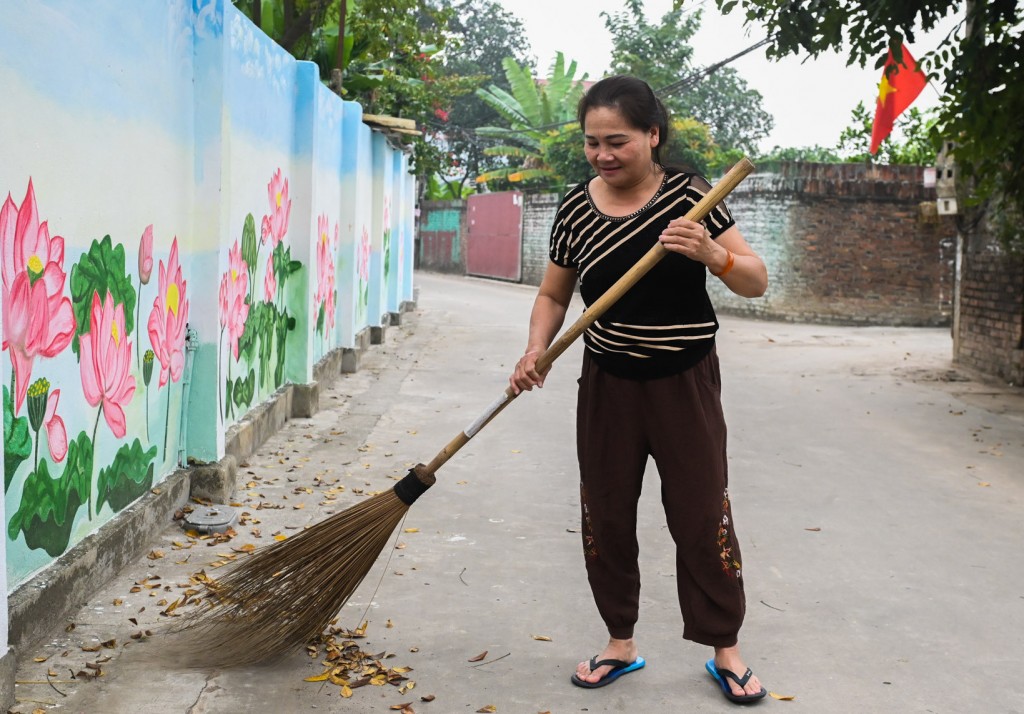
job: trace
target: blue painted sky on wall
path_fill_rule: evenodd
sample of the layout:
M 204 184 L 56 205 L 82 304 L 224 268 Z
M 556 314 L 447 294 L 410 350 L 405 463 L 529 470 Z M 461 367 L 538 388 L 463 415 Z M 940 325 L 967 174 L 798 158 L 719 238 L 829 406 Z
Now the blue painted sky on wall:
M 178 141 L 196 140 L 201 146 L 218 137 L 220 109 L 213 115 L 204 109 L 226 103 L 232 131 L 239 130 L 261 143 L 289 146 L 299 157 L 311 154 L 311 127 L 295 127 L 296 103 L 310 118 L 315 99 L 319 99 L 317 114 L 321 131 L 338 132 L 341 122 L 341 101 L 330 93 L 320 92 L 317 68 L 310 63 L 299 63 L 251 23 L 236 7 L 224 0 L 162 0 L 131 3 L 120 0 L 4 0 L 0 26 L 0 64 L 46 98 L 79 117 L 155 124 Z M 228 73 L 228 77 L 194 76 L 196 57 L 205 66 L 198 72 Z M 309 75 L 307 81 L 297 82 L 300 64 Z
M 319 99 L 316 112 L 322 132 L 339 132 L 342 111 L 340 98 L 322 89 L 317 65 L 307 62 L 299 62 L 255 26 L 242 12 L 228 5 L 225 15 L 229 59 L 228 102 L 233 130 L 240 130 L 256 140 L 279 146 L 291 142 L 294 155 L 308 157 L 312 151 L 312 122 L 314 101 Z
M 282 48 L 264 34 L 234 7 L 228 7 L 225 18 L 228 49 L 226 91 L 232 131 L 241 130 L 254 139 L 278 146 L 289 146 L 294 133 L 295 105 L 298 91 L 295 60 Z M 303 97 L 304 102 L 310 102 L 309 97 Z
M 192 112 L 182 108 L 191 106 L 193 23 L 198 20 L 207 31 L 217 3 L 224 0 L 172 0 L 136 3 L 125 13 L 125 3 L 118 0 L 15 0 L 2 3 L 4 19 L 0 24 L 0 61 L 42 94 L 72 112 L 111 116 L 131 121 L 153 122 L 180 139 L 191 134 Z M 103 23 L 102 33 L 92 30 L 98 21 Z M 138 71 L 141 64 L 148 71 Z

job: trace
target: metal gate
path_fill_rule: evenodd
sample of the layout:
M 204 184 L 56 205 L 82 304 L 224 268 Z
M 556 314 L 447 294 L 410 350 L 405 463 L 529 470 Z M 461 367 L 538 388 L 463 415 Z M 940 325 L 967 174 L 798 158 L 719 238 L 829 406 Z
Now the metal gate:
M 521 257 L 523 202 L 523 193 L 516 191 L 475 195 L 468 197 L 468 218 L 466 258 L 466 274 L 516 281 L 521 280 Z

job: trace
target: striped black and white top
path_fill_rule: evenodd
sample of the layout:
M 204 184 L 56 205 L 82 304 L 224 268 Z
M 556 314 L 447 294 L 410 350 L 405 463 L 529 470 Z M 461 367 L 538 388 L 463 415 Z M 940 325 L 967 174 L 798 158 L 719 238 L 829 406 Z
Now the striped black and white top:
M 680 372 L 698 363 L 712 348 L 719 323 L 705 288 L 706 267 L 701 263 L 671 252 L 585 332 L 584 341 L 599 366 L 618 376 L 640 379 L 659 378 Z M 599 212 L 586 189 L 590 181 L 577 185 L 564 196 L 553 225 L 550 246 L 550 259 L 558 265 L 578 270 L 581 294 L 589 307 L 650 250 L 670 220 L 683 216 L 710 190 L 710 184 L 700 176 L 667 168 L 660 189 L 645 207 L 625 217 L 611 217 Z M 703 220 L 715 239 L 735 222 L 723 202 Z

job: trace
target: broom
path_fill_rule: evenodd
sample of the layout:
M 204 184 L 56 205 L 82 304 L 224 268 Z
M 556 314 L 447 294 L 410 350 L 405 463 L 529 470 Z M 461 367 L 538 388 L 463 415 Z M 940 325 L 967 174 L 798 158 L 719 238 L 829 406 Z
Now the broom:
M 447 444 L 428 464 L 419 464 L 389 490 L 369 498 L 314 525 L 295 536 L 260 550 L 208 586 L 210 592 L 203 606 L 187 615 L 175 633 L 185 638 L 179 652 L 187 651 L 192 666 L 234 666 L 258 663 L 300 647 L 319 636 L 338 613 L 375 563 L 410 506 L 435 482 L 435 472 L 517 397 L 510 387 L 471 424 Z M 536 364 L 538 373 L 547 373 L 555 359 L 669 252 L 658 242 L 541 355 Z M 701 220 L 755 167 L 744 157 L 684 217 L 695 222 Z

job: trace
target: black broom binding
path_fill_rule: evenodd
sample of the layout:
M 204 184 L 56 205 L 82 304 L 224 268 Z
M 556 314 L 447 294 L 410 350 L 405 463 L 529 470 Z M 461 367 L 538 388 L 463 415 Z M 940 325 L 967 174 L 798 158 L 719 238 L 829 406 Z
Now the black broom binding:
M 426 472 L 423 464 L 419 464 L 409 471 L 394 487 L 395 493 L 402 502 L 410 506 L 437 481 L 434 474 Z

